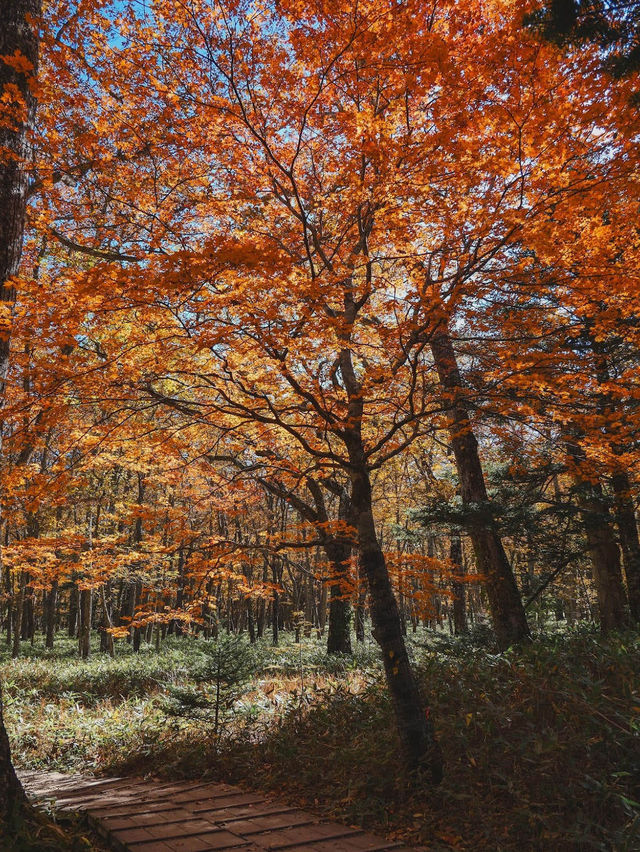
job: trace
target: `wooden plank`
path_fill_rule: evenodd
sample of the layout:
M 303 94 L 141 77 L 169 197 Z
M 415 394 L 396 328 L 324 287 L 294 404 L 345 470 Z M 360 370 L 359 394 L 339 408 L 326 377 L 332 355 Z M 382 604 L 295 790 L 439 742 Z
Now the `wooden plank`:
M 205 850 L 241 850 L 247 846 L 246 841 L 242 838 L 223 831 L 213 831 L 182 837 L 161 839 L 174 852 L 205 852 Z M 155 852 L 157 844 L 161 838 L 150 838 L 145 840 L 141 838 L 139 840 L 128 841 L 128 847 L 134 852 Z
M 216 811 L 221 811 L 234 806 L 252 805 L 260 805 L 269 801 L 265 797 L 255 794 L 246 794 L 239 791 L 233 795 L 217 798 L 206 799 L 188 803 L 189 808 L 195 812 L 210 813 Z
M 314 815 L 259 794 L 247 792 L 229 785 L 210 782 L 161 782 L 138 779 L 96 779 L 34 772 L 23 775 L 26 788 L 31 796 L 46 797 L 54 802 L 54 807 L 86 813 L 92 825 L 120 852 L 261 852 L 392 852 L 415 852 L 402 844 L 366 834 L 361 830 L 336 823 L 322 822 Z
M 277 829 L 293 828 L 317 822 L 317 818 L 310 814 L 296 810 L 283 814 L 258 814 L 245 820 L 226 823 L 232 831 L 247 837 Z
M 268 850 L 274 850 L 287 849 L 291 847 L 304 846 L 318 840 L 333 840 L 358 834 L 357 830 L 345 826 L 334 824 L 313 824 L 294 828 L 266 832 L 261 835 L 252 835 L 252 839 L 256 844 L 261 845 Z
M 144 827 L 159 825 L 164 825 L 174 823 L 180 823 L 197 818 L 190 812 L 181 808 L 177 808 L 169 810 L 159 810 L 152 812 L 136 813 L 125 815 L 112 815 L 104 817 L 101 820 L 105 826 L 114 831 L 120 828 L 139 826 Z
M 242 821 L 257 816 L 266 816 L 300 812 L 296 809 L 279 803 L 271 803 L 262 805 L 250 804 L 245 806 L 241 805 L 216 811 L 212 815 L 218 824 L 233 826 L 236 821 Z

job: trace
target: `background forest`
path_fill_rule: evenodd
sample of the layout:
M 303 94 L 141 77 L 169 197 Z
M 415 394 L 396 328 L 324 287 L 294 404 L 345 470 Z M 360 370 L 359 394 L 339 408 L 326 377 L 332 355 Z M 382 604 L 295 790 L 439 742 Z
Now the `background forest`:
M 1 53 L 0 371 L 3 376 L 0 486 L 4 716 L 15 762 L 25 767 L 217 777 L 270 787 L 433 849 L 634 849 L 640 841 L 639 664 L 640 546 L 637 517 L 640 452 L 639 11 L 636 4 L 415 0 L 219 0 L 4 0 Z M 0 790 L 5 820 L 22 800 L 0 714 Z

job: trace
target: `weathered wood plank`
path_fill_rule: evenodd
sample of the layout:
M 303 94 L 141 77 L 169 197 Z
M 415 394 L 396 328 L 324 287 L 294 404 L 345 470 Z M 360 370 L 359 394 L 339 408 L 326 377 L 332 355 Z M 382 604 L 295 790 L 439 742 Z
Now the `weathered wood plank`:
M 255 793 L 249 793 L 230 785 L 209 782 L 162 782 L 135 778 L 94 779 L 57 773 L 21 772 L 21 780 L 32 799 L 52 801 L 54 808 L 84 813 L 99 832 L 117 852 L 280 852 L 415 852 L 402 844 L 378 838 L 359 829 L 332 822 L 323 822 L 315 815 Z

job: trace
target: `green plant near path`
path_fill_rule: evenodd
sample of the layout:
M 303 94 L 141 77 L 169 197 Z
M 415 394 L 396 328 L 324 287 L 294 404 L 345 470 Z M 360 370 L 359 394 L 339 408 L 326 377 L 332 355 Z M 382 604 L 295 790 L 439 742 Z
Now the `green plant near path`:
M 236 701 L 240 698 L 249 680 L 256 670 L 256 659 L 252 647 L 241 637 L 229 635 L 203 645 L 202 659 L 192 668 L 191 675 L 194 686 L 169 686 L 167 695 L 160 707 L 170 716 L 212 724 L 213 737 L 217 738 Z

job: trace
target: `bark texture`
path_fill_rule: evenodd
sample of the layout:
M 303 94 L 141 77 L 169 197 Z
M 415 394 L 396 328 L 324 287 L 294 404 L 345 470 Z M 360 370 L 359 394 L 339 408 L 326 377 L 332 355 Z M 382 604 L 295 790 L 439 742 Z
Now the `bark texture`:
M 448 330 L 442 328 L 431 338 L 431 350 L 441 386 L 449 405 L 450 437 L 455 459 L 463 504 L 473 510 L 468 530 L 475 554 L 478 571 L 482 576 L 486 590 L 496 638 L 501 650 L 530 639 L 530 633 L 523 604 L 512 569 L 494 521 L 488 511 L 489 501 L 476 438 L 473 432 L 455 351 Z
M 6 115 L 12 110 L 12 121 L 3 121 L 0 127 L 0 406 L 4 401 L 4 391 L 8 373 L 11 323 L 16 297 L 16 290 L 11 279 L 17 274 L 21 259 L 25 217 L 27 184 L 26 166 L 30 159 L 30 133 L 35 115 L 35 99 L 29 83 L 37 72 L 38 54 L 38 40 L 30 21 L 40 17 L 40 0 L 3 0 L 0 29 L 0 56 L 19 54 L 26 58 L 33 68 L 28 72 L 19 72 L 0 60 L 0 94 L 13 93 L 9 103 L 2 106 Z M 12 765 L 8 739 L 4 724 L 0 692 L 0 831 L 4 830 L 19 806 L 25 802 L 25 796 Z
M 604 633 L 625 627 L 628 621 L 625 595 L 622 579 L 619 549 L 615 537 L 610 514 L 599 483 L 578 481 L 578 503 L 583 521 L 597 594 L 601 630 Z
M 354 370 L 350 349 L 346 346 L 341 351 L 339 359 L 340 369 L 349 399 L 348 424 L 342 435 L 349 456 L 351 483 L 351 503 L 353 520 L 357 531 L 360 571 L 367 581 L 374 638 L 381 649 L 387 685 L 395 712 L 396 722 L 408 774 L 429 770 L 433 783 L 440 783 L 443 773 L 443 761 L 441 749 L 435 737 L 430 711 L 410 662 L 403 635 L 401 618 L 384 555 L 375 529 L 371 480 L 362 433 L 363 403 L 362 391 Z M 347 315 L 354 306 L 353 302 L 347 298 Z
M 636 622 L 640 622 L 640 544 L 633 500 L 631 494 L 631 485 L 627 472 L 619 471 L 612 476 L 612 485 L 615 501 L 615 516 L 622 552 L 624 570 L 627 583 L 627 590 L 631 615 Z

